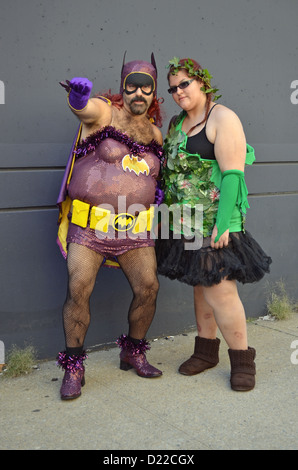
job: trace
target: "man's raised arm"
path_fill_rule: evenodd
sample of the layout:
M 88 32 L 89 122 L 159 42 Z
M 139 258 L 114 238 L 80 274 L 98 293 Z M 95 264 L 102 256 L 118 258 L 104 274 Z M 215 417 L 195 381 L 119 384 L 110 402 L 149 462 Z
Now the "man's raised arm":
M 92 87 L 93 85 L 91 81 L 86 78 L 76 77 L 70 81 L 66 80 L 66 84 L 60 81 L 61 86 L 65 88 L 68 93 L 68 104 L 73 113 L 85 124 L 90 125 L 100 120 L 104 116 L 107 105 L 105 102 L 96 98 L 90 98 Z

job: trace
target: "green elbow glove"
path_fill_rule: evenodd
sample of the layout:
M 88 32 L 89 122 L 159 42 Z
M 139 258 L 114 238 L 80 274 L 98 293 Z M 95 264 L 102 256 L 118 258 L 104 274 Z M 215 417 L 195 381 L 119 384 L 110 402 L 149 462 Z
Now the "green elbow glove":
M 242 213 L 246 213 L 246 210 L 249 206 L 247 200 L 248 193 L 244 177 L 244 172 L 239 170 L 226 170 L 223 174 L 220 190 L 220 197 L 216 221 L 216 225 L 218 230 L 218 233 L 215 239 L 215 243 L 219 240 L 220 236 L 230 227 L 230 219 L 237 203 Z

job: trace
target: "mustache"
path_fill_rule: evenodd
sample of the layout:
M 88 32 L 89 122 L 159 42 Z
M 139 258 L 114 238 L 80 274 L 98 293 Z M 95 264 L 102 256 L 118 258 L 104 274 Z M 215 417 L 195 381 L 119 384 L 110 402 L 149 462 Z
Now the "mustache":
M 140 101 L 145 103 L 146 105 L 147 103 L 147 102 L 141 95 L 140 97 L 136 97 L 131 100 L 131 103 L 133 103 L 137 101 Z

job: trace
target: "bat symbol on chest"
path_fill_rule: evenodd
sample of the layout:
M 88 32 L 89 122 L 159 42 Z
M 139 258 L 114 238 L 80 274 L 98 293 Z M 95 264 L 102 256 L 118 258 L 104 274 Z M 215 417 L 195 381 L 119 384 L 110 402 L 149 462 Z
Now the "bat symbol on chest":
M 122 167 L 125 172 L 127 169 L 131 172 L 133 171 L 138 177 L 139 175 L 140 174 L 145 174 L 148 176 L 150 171 L 149 167 L 146 161 L 142 158 L 139 160 L 137 156 L 131 156 L 128 154 L 123 157 L 122 162 Z

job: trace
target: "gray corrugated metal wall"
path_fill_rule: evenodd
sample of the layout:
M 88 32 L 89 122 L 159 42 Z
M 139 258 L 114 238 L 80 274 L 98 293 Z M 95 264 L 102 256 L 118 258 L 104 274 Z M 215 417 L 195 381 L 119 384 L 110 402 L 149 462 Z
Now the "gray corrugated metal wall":
M 298 107 L 291 98 L 291 83 L 298 78 L 298 50 L 297 43 L 298 3 L 290 0 L 201 0 L 150 0 L 87 0 L 83 3 L 78 1 L 13 0 L 7 3 L 2 0 L 0 11 L 0 120 L 0 237 L 1 255 L 0 338 L 8 349 L 13 343 L 21 346 L 26 342 L 34 344 L 42 358 L 54 356 L 64 345 L 61 320 L 61 311 L 65 296 L 67 276 L 65 263 L 56 245 L 57 217 L 56 200 L 67 157 L 77 125 L 76 118 L 68 111 L 64 92 L 57 81 L 78 76 L 86 76 L 94 82 L 94 91 L 108 90 L 118 91 L 120 71 L 124 50 L 128 51 L 126 60 L 148 59 L 154 50 L 159 71 L 158 95 L 165 98 L 165 130 L 170 117 L 178 112 L 167 92 L 165 64 L 174 56 L 192 56 L 210 70 L 223 97 L 220 101 L 235 110 L 242 120 L 248 142 L 256 148 L 257 163 L 247 170 L 250 209 L 246 226 L 273 259 L 271 274 L 257 285 L 239 287 L 248 318 L 262 315 L 265 306 L 267 283 L 283 278 L 291 295 L 297 299 L 297 229 L 298 175 L 297 130 Z M 126 331 L 126 316 L 131 297 L 127 282 L 121 271 L 106 269 L 99 273 L 91 304 L 92 322 L 86 341 L 88 347 L 111 343 L 121 333 Z M 156 316 L 148 337 L 176 333 L 194 324 L 192 289 L 162 278 Z

